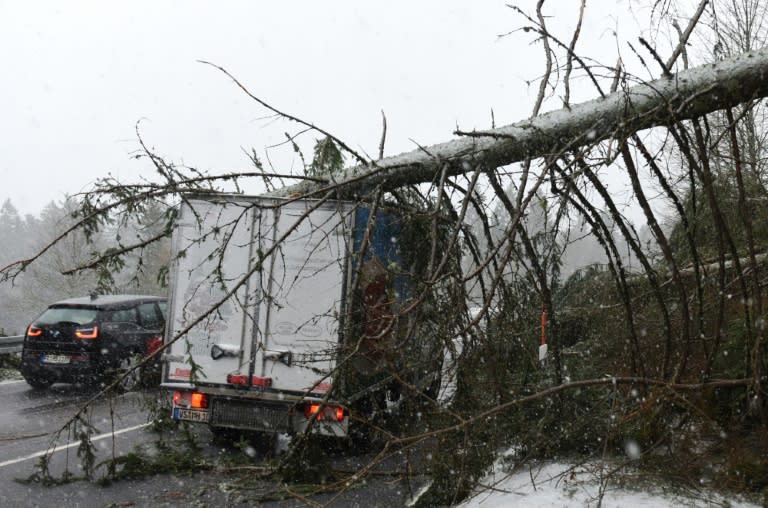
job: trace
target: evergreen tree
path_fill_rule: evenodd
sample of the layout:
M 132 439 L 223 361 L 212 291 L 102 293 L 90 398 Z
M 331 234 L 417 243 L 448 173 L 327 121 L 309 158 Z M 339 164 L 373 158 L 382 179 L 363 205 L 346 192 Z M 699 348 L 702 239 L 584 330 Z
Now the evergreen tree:
M 327 137 L 317 141 L 314 150 L 313 160 L 307 171 L 307 176 L 314 176 L 334 174 L 340 173 L 344 166 L 344 159 L 343 155 L 331 137 Z

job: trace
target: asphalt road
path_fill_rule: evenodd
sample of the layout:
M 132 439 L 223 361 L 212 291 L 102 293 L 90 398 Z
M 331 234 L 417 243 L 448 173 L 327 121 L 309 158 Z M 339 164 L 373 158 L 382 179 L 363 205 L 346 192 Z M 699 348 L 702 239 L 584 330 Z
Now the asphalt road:
M 77 455 L 79 439 L 66 430 L 58 434 L 65 424 L 96 392 L 76 385 L 57 384 L 46 390 L 33 390 L 24 381 L 7 381 L 0 384 L 0 491 L 2 495 L 1 506 L 106 506 L 117 501 L 112 491 L 84 482 L 75 482 L 67 485 L 48 487 L 38 484 L 23 484 L 16 480 L 28 478 L 35 473 L 41 456 L 51 453 L 50 474 L 59 479 L 67 470 L 73 475 L 82 475 L 81 462 Z M 96 402 L 84 418 L 94 429 L 91 439 L 96 448 L 97 462 L 107 459 L 114 453 L 119 454 L 131 450 L 136 443 L 152 441 L 152 437 L 145 429 L 148 424 L 144 398 L 154 396 L 147 393 L 132 393 Z
M 139 480 L 119 481 L 105 487 L 92 482 L 78 481 L 52 486 L 16 481 L 29 478 L 35 471 L 41 456 L 54 450 L 50 462 L 50 474 L 59 478 L 66 470 L 75 475 L 82 475 L 81 462 L 77 455 L 79 441 L 65 431 L 56 438 L 55 433 L 96 393 L 78 386 L 59 384 L 42 391 L 32 389 L 22 381 L 0 382 L 0 507 L 109 507 L 145 507 L 292 506 L 323 505 L 345 507 L 401 506 L 425 484 L 423 475 L 413 475 L 413 457 L 403 453 L 386 458 L 371 469 L 374 473 L 342 494 L 335 490 L 320 494 L 301 493 L 289 486 L 276 485 L 270 478 L 261 479 L 257 473 L 262 457 L 247 450 L 252 457 L 244 466 L 232 468 L 225 466 L 244 452 L 236 448 L 211 445 L 207 429 L 198 426 L 198 440 L 210 462 L 222 463 L 221 467 L 203 472 L 154 476 Z M 96 448 L 97 462 L 129 452 L 139 445 L 151 451 L 157 436 L 148 429 L 147 399 L 158 398 L 158 393 L 142 392 L 119 395 L 109 400 L 96 401 L 86 420 L 96 429 L 91 439 Z M 347 453 L 331 456 L 331 466 L 338 475 L 351 474 L 367 465 L 374 457 Z M 411 473 L 409 478 L 402 473 L 407 470 Z

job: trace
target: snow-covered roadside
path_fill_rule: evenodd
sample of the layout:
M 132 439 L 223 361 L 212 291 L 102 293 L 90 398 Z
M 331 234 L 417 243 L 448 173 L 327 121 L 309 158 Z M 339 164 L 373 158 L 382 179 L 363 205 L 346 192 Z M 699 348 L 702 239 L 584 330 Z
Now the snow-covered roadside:
M 497 471 L 487 477 L 482 483 L 488 487 L 480 491 L 472 498 L 461 504 L 459 508 L 498 508 L 516 506 L 523 506 L 527 508 L 546 507 L 597 507 L 601 493 L 601 483 L 599 479 L 599 469 L 593 465 L 575 466 L 558 463 L 551 463 L 525 468 L 510 475 L 505 473 L 502 467 L 496 467 Z M 636 490 L 626 487 L 617 487 L 614 482 L 609 482 L 602 495 L 602 508 L 633 507 L 647 508 L 709 507 L 754 508 L 758 505 L 702 489 L 696 492 L 672 492 L 671 488 L 666 489 L 659 485 L 638 485 Z
M 17 369 L 0 368 L 0 383 L 9 382 L 16 382 L 24 380 L 21 375 Z

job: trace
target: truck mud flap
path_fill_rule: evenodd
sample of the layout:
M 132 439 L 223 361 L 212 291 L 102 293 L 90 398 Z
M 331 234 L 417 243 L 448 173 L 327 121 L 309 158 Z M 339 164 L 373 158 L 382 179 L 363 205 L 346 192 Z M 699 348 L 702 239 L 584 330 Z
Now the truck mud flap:
M 211 406 L 209 424 L 213 426 L 252 430 L 276 432 L 288 432 L 292 431 L 291 418 L 288 406 L 280 405 L 255 404 L 251 401 L 240 401 L 228 399 L 213 399 Z

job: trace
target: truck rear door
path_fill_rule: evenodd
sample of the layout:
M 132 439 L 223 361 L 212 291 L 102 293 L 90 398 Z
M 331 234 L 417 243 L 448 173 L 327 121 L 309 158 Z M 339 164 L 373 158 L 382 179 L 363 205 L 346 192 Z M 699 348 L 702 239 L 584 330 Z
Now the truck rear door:
M 181 205 L 173 238 L 174 262 L 171 272 L 171 293 L 167 323 L 166 342 L 180 335 L 166 353 L 165 383 L 193 383 L 199 385 L 226 384 L 228 375 L 249 372 L 252 355 L 252 344 L 260 308 L 260 272 L 254 269 L 259 237 L 255 232 L 259 230 L 262 212 L 247 200 L 214 201 L 203 199 L 189 199 Z
M 262 279 L 262 290 L 269 304 L 260 317 L 260 329 L 264 331 L 260 346 L 254 355 L 255 375 L 269 380 L 273 390 L 300 395 L 309 392 L 320 394 L 328 390 L 332 384 L 342 317 L 351 224 L 350 204 L 335 202 L 318 205 L 316 201 L 296 201 L 277 208 L 270 223 L 261 221 L 262 236 L 265 242 L 279 243 L 269 260 L 269 277 Z

